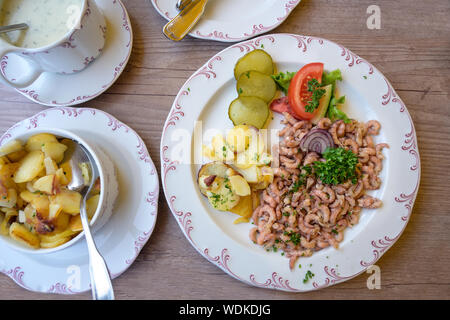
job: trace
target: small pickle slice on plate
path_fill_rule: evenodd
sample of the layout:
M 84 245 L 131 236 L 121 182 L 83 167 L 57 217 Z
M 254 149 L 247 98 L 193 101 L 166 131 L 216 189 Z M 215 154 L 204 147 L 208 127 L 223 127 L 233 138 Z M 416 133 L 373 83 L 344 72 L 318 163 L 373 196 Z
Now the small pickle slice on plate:
M 233 101 L 230 105 L 229 110 L 229 117 L 235 126 L 243 124 L 251 125 L 259 129 L 263 128 L 270 114 L 269 107 L 265 101 L 257 97 L 239 97 Z
M 244 73 L 248 71 L 258 71 L 269 76 L 274 73 L 274 66 L 273 61 L 270 55 L 264 51 L 260 49 L 255 49 L 257 50 L 252 51 L 239 59 L 235 66 L 234 73 L 236 81 Z
M 273 99 L 276 93 L 277 89 L 275 81 L 268 75 L 262 73 L 257 71 L 247 71 L 242 74 L 237 82 L 237 90 L 240 97 L 246 97 L 250 96 L 257 97 L 263 100 L 268 103 Z

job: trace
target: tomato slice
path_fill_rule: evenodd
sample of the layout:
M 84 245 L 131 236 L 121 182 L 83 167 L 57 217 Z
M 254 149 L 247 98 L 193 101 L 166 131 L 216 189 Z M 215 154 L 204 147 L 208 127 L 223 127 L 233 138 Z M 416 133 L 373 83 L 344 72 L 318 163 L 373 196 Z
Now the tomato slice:
M 292 109 L 301 119 L 308 120 L 312 119 L 317 111 L 312 113 L 306 112 L 305 107 L 311 99 L 312 93 L 308 91 L 308 82 L 313 79 L 317 79 L 320 84 L 322 82 L 322 78 L 324 67 L 323 63 L 311 63 L 306 65 L 299 70 L 291 81 L 288 91 L 288 95 L 289 103 Z
M 282 97 L 280 98 L 272 101 L 270 108 L 273 112 L 282 113 L 286 112 L 293 116 L 295 118 L 299 120 L 301 120 L 298 115 L 294 112 L 290 106 L 289 102 L 288 97 Z

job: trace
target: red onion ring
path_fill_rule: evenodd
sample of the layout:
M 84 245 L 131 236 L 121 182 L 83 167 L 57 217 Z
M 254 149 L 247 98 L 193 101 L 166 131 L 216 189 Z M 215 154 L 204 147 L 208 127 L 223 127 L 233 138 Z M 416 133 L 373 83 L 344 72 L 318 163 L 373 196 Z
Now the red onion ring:
M 324 153 L 327 148 L 331 148 L 335 147 L 332 135 L 326 130 L 317 128 L 314 128 L 301 139 L 300 144 L 300 149 L 305 152 L 315 152 L 319 154 Z

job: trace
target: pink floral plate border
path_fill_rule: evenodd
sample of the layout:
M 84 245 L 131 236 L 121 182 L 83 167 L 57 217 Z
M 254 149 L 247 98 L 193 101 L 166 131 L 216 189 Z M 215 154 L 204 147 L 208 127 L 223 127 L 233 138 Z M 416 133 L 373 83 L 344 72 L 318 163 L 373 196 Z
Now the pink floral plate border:
M 114 6 L 119 6 L 118 10 L 121 10 L 121 21 L 117 23 L 122 31 L 128 34 L 129 39 L 123 43 L 125 49 L 125 53 L 115 65 L 109 66 L 111 75 L 111 79 L 104 83 L 100 83 L 96 85 L 97 89 L 90 93 L 86 93 L 72 97 L 64 101 L 52 100 L 44 100 L 42 97 L 43 95 L 37 87 L 36 89 L 33 85 L 24 89 L 17 89 L 15 90 L 32 101 L 42 105 L 53 107 L 58 106 L 74 106 L 91 100 L 97 97 L 103 93 L 115 83 L 124 70 L 130 58 L 133 44 L 133 33 L 130 19 L 125 6 L 121 0 L 95 0 L 100 9 L 102 9 L 101 5 Z M 0 59 L 0 72 L 5 75 L 6 74 L 10 57 L 7 55 Z M 65 48 L 70 49 L 73 45 L 69 42 L 67 42 L 62 44 Z M 86 64 L 92 64 L 94 61 L 90 58 L 86 58 Z M 102 56 L 98 56 L 97 60 L 102 59 Z M 73 77 L 78 75 L 77 74 L 69 76 Z M 82 75 L 84 70 L 79 73 Z M 109 49 L 114 51 L 114 48 Z
M 346 48 L 329 40 L 313 37 L 291 34 L 270 34 L 233 45 L 214 56 L 188 79 L 179 92 L 165 123 L 161 141 L 161 174 L 164 191 L 168 205 L 181 230 L 194 248 L 205 258 L 236 279 L 253 286 L 295 292 L 302 292 L 324 288 L 350 279 L 364 272 L 380 258 L 400 237 L 407 225 L 420 184 L 420 159 L 415 129 L 410 115 L 405 105 L 386 78 L 371 64 Z M 334 260 L 331 255 L 339 250 L 330 251 L 330 259 L 323 261 L 314 266 L 315 278 L 306 285 L 302 284 L 299 277 L 285 268 L 273 265 L 269 258 L 263 258 L 244 248 L 229 237 L 220 234 L 222 229 L 216 227 L 202 207 L 203 200 L 192 200 L 199 197 L 197 192 L 187 194 L 185 190 L 191 187 L 195 189 L 195 183 L 184 186 L 181 193 L 175 182 L 181 179 L 192 179 L 195 170 L 189 165 L 182 165 L 170 155 L 174 144 L 170 142 L 170 137 L 174 130 L 193 130 L 193 124 L 202 112 L 202 107 L 214 94 L 226 84 L 228 78 L 232 78 L 232 64 L 242 55 L 255 49 L 262 48 L 270 52 L 277 52 L 277 45 L 283 47 L 284 55 L 291 49 L 301 63 L 316 61 L 319 54 L 326 53 L 332 57 L 334 68 L 339 67 L 345 76 L 350 77 L 358 83 L 367 79 L 367 88 L 363 87 L 362 95 L 371 96 L 370 104 L 376 111 L 396 118 L 389 155 L 398 162 L 403 161 L 396 168 L 397 173 L 391 170 L 389 172 L 393 177 L 386 183 L 395 190 L 386 193 L 384 201 L 391 209 L 383 227 L 359 233 L 358 237 L 365 241 L 351 246 L 351 255 L 347 252 L 346 259 L 351 257 L 351 264 L 338 268 L 337 260 L 342 260 L 342 254 Z M 257 269 L 248 266 L 249 262 L 260 261 Z M 263 266 L 265 261 L 268 267 Z
M 36 129 L 48 127 L 62 127 L 70 122 L 70 128 L 64 127 L 69 130 L 83 130 L 85 134 L 91 130 L 86 123 L 93 122 L 95 126 L 94 135 L 102 131 L 102 138 L 114 139 L 113 144 L 127 143 L 120 148 L 126 148 L 130 158 L 135 158 L 135 166 L 143 178 L 142 183 L 142 196 L 138 206 L 139 210 L 129 223 L 137 223 L 142 230 L 134 236 L 113 240 L 117 242 L 113 249 L 108 249 L 104 256 L 111 271 L 113 279 L 118 277 L 128 269 L 134 262 L 152 234 L 156 223 L 158 209 L 159 187 L 158 173 L 143 140 L 134 130 L 111 115 L 99 109 L 87 108 L 55 107 L 41 112 L 12 126 L 0 139 L 0 145 L 4 144 L 17 134 L 23 133 Z M 46 257 L 46 262 L 33 260 L 25 255 L 7 247 L 3 242 L 0 246 L 5 246 L 0 256 L 0 272 L 8 276 L 20 286 L 31 291 L 60 294 L 75 294 L 90 290 L 89 283 L 83 283 L 81 289 L 72 288 L 63 280 L 64 276 L 59 267 L 50 266 L 51 255 Z M 117 224 L 126 225 L 123 221 L 130 217 L 114 215 L 98 233 L 111 233 Z M 63 255 L 72 255 L 77 249 L 76 254 L 84 249 L 77 243 L 59 253 L 57 258 L 60 262 Z M 88 274 L 88 266 L 86 260 L 82 264 L 82 270 Z M 35 268 L 38 268 L 41 273 L 37 277 Z M 104 243 L 99 246 L 99 250 L 108 245 Z M 6 251 L 9 256 L 4 256 Z
M 283 12 L 280 16 L 274 16 L 267 18 L 260 18 L 261 20 L 252 21 L 252 24 L 248 30 L 242 30 L 236 31 L 226 30 L 219 26 L 212 28 L 195 28 L 189 35 L 196 38 L 208 40 L 212 40 L 224 42 L 236 42 L 245 40 L 273 30 L 285 21 L 294 9 L 302 0 L 278 0 L 277 5 L 279 5 Z M 160 2 L 165 0 L 150 0 L 153 5 L 159 14 L 169 21 L 174 17 L 171 13 L 164 9 Z

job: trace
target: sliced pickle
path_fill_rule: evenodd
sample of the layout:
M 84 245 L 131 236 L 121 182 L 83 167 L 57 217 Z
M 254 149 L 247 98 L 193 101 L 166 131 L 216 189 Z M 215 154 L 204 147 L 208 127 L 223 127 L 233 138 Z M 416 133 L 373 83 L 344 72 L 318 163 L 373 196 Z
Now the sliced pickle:
M 273 74 L 274 70 L 273 61 L 270 55 L 264 51 L 260 49 L 255 49 L 257 50 L 252 51 L 241 58 L 236 64 L 234 71 L 235 79 L 238 80 L 240 76 L 244 73 L 248 71 L 258 71 L 269 76 Z
M 251 125 L 259 129 L 263 128 L 270 114 L 268 104 L 263 100 L 257 97 L 239 97 L 233 101 L 230 105 L 229 110 L 229 117 L 235 126 L 243 124 Z
M 268 103 L 272 100 L 276 93 L 277 88 L 274 80 L 269 76 L 261 73 L 257 71 L 249 71 L 243 73 L 240 77 L 237 83 L 237 90 L 240 97 L 249 96 L 257 97 L 263 100 Z

